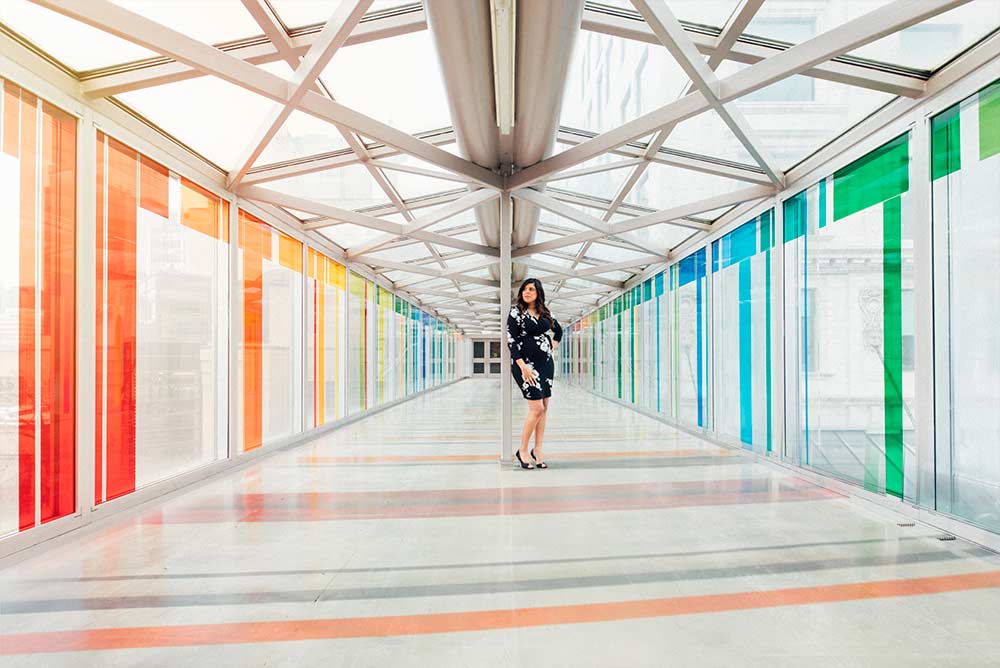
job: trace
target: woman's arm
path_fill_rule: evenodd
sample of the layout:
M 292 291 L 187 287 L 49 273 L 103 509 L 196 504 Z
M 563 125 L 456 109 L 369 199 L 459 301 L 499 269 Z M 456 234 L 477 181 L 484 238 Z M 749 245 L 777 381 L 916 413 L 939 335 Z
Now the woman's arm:
M 520 326 L 519 319 L 520 315 L 516 307 L 512 307 L 507 319 L 507 342 L 510 353 L 510 358 L 513 363 L 518 363 L 522 361 L 522 352 L 520 336 Z
M 516 306 L 512 306 L 507 319 L 507 341 L 510 352 L 511 361 L 519 366 L 524 380 L 533 385 L 537 384 L 536 373 L 527 365 L 523 356 L 521 334 L 520 318 L 523 317 L 518 310 Z
M 554 342 L 553 349 L 557 349 L 563 335 L 563 331 L 561 326 L 553 316 L 552 321 L 552 325 L 551 327 L 554 333 L 553 342 Z

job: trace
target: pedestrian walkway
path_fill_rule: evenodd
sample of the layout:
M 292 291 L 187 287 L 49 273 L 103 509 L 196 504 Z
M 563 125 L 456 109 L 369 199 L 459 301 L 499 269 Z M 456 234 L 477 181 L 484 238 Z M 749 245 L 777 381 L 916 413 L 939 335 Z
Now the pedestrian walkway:
M 497 465 L 498 380 L 467 380 L 433 391 L 250 466 L 0 572 L 0 666 L 276 666 L 734 666 L 868 665 L 981 666 L 1000 662 L 1000 556 L 960 540 L 944 542 L 927 526 L 902 527 L 849 499 L 738 451 L 721 448 L 572 386 L 558 383 L 547 429 L 548 470 L 525 471 Z M 515 436 L 525 409 L 515 402 Z

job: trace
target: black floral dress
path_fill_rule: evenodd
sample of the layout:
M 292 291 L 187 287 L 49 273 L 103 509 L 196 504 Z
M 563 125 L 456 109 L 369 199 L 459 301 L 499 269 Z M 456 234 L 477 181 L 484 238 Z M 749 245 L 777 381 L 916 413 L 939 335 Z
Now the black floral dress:
M 554 341 L 559 342 L 562 337 L 562 329 L 557 320 L 543 317 L 539 320 L 527 312 L 521 312 L 516 305 L 511 308 L 507 321 L 507 339 L 511 356 L 512 376 L 520 388 L 525 399 L 536 400 L 551 397 L 554 372 L 554 361 L 552 355 L 552 341 L 546 333 L 551 329 L 554 334 Z M 520 367 L 517 363 L 517 359 L 524 359 L 527 366 L 534 369 L 538 374 L 538 386 L 530 385 L 522 376 Z

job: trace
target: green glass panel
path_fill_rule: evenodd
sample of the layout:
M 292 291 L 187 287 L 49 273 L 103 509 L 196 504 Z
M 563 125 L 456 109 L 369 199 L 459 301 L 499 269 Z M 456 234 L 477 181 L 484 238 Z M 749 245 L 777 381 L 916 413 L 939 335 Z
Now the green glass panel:
M 807 217 L 807 202 L 806 191 L 803 191 L 783 202 L 783 210 L 784 242 L 788 242 L 803 236 L 805 234 Z
M 827 179 L 822 179 L 819 183 L 819 217 L 818 228 L 824 228 L 827 224 Z
M 979 92 L 979 123 L 980 145 L 980 159 L 984 160 L 1000 152 L 1000 80 Z
M 884 313 L 883 317 L 884 345 L 884 389 L 886 492 L 899 498 L 903 497 L 903 407 L 902 384 L 902 322 L 901 201 L 898 197 L 885 202 L 883 213 L 883 253 Z
M 956 104 L 932 118 L 931 123 L 932 141 L 932 181 L 957 171 L 961 168 L 960 119 L 960 105 Z
M 908 149 L 909 134 L 907 133 L 872 151 L 834 173 L 834 222 L 879 203 L 884 202 L 908 191 L 909 158 Z
M 765 251 L 772 247 L 773 229 L 772 214 L 772 210 L 770 209 L 761 214 L 759 218 L 760 250 Z

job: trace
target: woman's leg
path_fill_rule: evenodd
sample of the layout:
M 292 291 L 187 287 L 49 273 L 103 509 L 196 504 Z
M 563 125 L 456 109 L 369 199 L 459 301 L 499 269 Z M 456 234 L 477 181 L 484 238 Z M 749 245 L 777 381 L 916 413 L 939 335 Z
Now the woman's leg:
M 534 432 L 538 421 L 544 414 L 543 400 L 528 400 L 528 413 L 525 420 L 522 432 L 522 438 L 520 448 L 520 454 L 523 461 L 528 462 L 529 460 L 528 444 L 531 436 Z
M 542 454 L 542 449 L 544 433 L 547 416 L 547 409 L 549 401 L 548 396 L 540 401 L 542 405 L 540 415 L 534 429 L 534 455 L 538 462 L 544 461 Z

